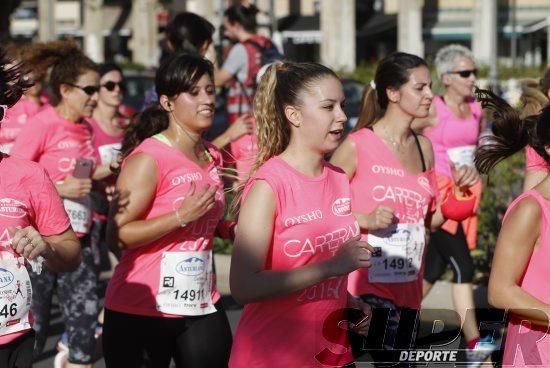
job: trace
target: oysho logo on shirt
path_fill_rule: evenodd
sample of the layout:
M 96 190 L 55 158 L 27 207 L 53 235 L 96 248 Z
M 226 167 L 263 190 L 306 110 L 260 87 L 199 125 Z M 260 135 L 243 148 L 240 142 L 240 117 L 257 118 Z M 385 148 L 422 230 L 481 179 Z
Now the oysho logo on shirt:
M 185 276 L 198 276 L 203 274 L 205 270 L 205 262 L 203 259 L 195 257 L 191 257 L 182 261 L 176 265 L 176 271 L 181 274 Z
M 323 218 L 323 215 L 321 210 L 315 210 L 305 214 L 296 216 L 289 217 L 284 220 L 284 223 L 285 227 L 290 227 L 299 224 L 306 223 L 321 219 Z
M 75 140 L 62 140 L 64 141 L 60 141 L 57 145 L 58 148 L 63 149 L 78 148 L 81 146 L 80 142 L 79 142 Z
M 199 181 L 203 179 L 202 174 L 199 172 L 195 172 L 193 173 L 187 173 L 175 176 L 176 177 L 172 178 L 171 183 L 174 187 L 175 186 L 194 181 Z
M 2 198 L 0 201 L 0 216 L 11 218 L 23 218 L 26 214 L 26 208 L 25 204 L 21 202 L 11 198 Z
M 332 206 L 332 211 L 334 215 L 339 216 L 346 216 L 351 214 L 351 203 L 350 198 L 339 198 L 334 201 L 334 202 Z
M 13 282 L 14 278 L 14 275 L 8 270 L 4 268 L 0 268 L 0 288 L 3 288 L 9 285 Z
M 372 172 L 378 174 L 382 174 L 394 176 L 402 177 L 406 176 L 404 170 L 396 168 L 384 166 L 382 165 L 373 165 L 371 168 Z

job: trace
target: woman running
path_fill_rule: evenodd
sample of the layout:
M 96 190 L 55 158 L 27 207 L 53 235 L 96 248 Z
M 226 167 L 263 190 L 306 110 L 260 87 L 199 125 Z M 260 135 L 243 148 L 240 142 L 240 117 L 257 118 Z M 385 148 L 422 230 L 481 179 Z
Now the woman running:
M 507 210 L 496 245 L 489 282 L 489 302 L 496 308 L 509 310 L 510 318 L 502 364 L 507 367 L 550 366 L 550 342 L 548 335 L 550 308 L 550 298 L 546 281 L 550 274 L 547 260 L 550 255 L 550 180 L 547 176 L 543 181 L 514 200 Z M 548 164 L 550 160 L 548 149 L 550 145 L 550 107 L 545 107 L 540 114 L 521 119 L 516 110 L 490 91 L 477 91 L 477 95 L 484 107 L 490 108 L 493 112 L 493 135 L 488 144 L 480 147 L 476 153 L 476 166 L 480 172 L 487 173 L 500 161 L 530 145 L 541 158 Z
M 213 234 L 224 211 L 223 185 L 218 172 L 222 166 L 221 155 L 214 147 L 201 139 L 201 134 L 211 126 L 214 113 L 215 93 L 212 63 L 200 57 L 180 54 L 168 59 L 158 69 L 155 81 L 160 103 L 148 108 L 131 123 L 123 141 L 121 170 L 117 181 L 118 201 L 110 233 L 118 232 L 118 244 L 123 250 L 120 262 L 116 267 L 106 293 L 103 341 L 106 367 L 138 367 L 142 365 L 144 355 L 148 356 L 147 366 L 158 368 L 168 367 L 172 358 L 178 367 L 222 367 L 227 365 L 231 344 L 231 330 L 212 276 L 212 258 Z
M 73 229 L 79 238 L 82 246 L 82 263 L 74 272 L 62 274 L 46 271 L 39 276 L 31 273 L 34 294 L 32 309 L 35 316 L 36 343 L 35 355 L 41 354 L 45 344 L 49 325 L 51 302 L 54 290 L 56 290 L 66 330 L 68 334 L 69 358 L 68 367 L 91 367 L 95 350 L 95 331 L 98 308 L 97 283 L 97 270 L 90 245 L 90 231 L 92 220 L 92 211 L 89 193 L 92 185 L 91 178 L 96 159 L 92 144 L 92 129 L 85 119 L 90 117 L 97 102 L 99 86 L 99 77 L 95 63 L 85 56 L 74 41 L 56 41 L 44 44 L 34 44 L 29 59 L 32 65 L 40 65 L 45 69 L 51 66 L 50 87 L 53 106 L 48 107 L 30 119 L 15 141 L 11 154 L 37 162 L 44 167 L 54 182 L 58 193 L 62 198 Z
M 370 267 L 371 248 L 366 243 L 358 241 L 359 227 L 350 209 L 350 191 L 345 173 L 323 160 L 325 155 L 335 150 L 342 136 L 346 117 L 342 108 L 344 97 L 341 83 L 334 72 L 320 64 L 277 62 L 270 66 L 260 82 L 255 101 L 254 113 L 258 124 L 259 150 L 252 176 L 244 188 L 230 271 L 230 283 L 232 294 L 236 301 L 245 305 L 236 333 L 229 367 L 271 367 L 275 364 L 282 367 L 340 367 L 354 363 L 346 328 L 338 322 L 346 321 L 346 307 L 367 311 L 365 316 L 350 322 L 358 324 L 361 319 L 366 323 L 354 327 L 360 332 L 365 332 L 370 316 L 370 308 L 351 297 L 347 291 L 347 274 L 355 269 Z
M 442 215 L 436 208 L 438 192 L 434 169 L 434 156 L 431 143 L 427 138 L 417 134 L 410 128 L 414 119 L 427 117 L 433 97 L 429 70 L 425 61 L 414 55 L 398 52 L 388 56 L 379 63 L 374 80 L 375 89 L 368 88 L 363 98 L 361 111 L 356 128 L 333 155 L 331 162 L 345 171 L 351 183 L 352 207 L 365 238 L 375 249 L 371 269 L 360 269 L 350 275 L 348 287 L 352 295 L 358 296 L 373 307 L 390 309 L 390 314 L 385 338 L 382 330 L 380 345 L 389 350 L 401 343 L 411 343 L 410 335 L 408 341 L 397 341 L 397 331 L 401 310 L 408 309 L 419 310 L 422 299 L 422 278 L 425 264 L 424 259 L 425 241 L 430 230 L 440 225 L 442 221 Z M 453 174 L 458 186 L 468 186 L 476 179 L 472 168 L 462 167 Z M 473 203 L 464 200 L 460 213 L 450 214 L 456 216 L 472 213 Z M 455 191 L 451 191 L 445 202 L 456 202 Z
M 35 163 L 0 152 L 0 287 L 3 291 L 0 295 L 0 367 L 31 367 L 34 344 L 33 318 L 30 307 L 33 296 L 30 278 L 25 264 L 30 262 L 34 270 L 39 271 L 42 261 L 49 270 L 56 272 L 69 272 L 75 270 L 80 262 L 80 246 L 76 237 L 70 226 L 69 220 L 54 186 L 45 170 Z M 5 118 L 7 109 L 16 104 L 28 84 L 22 81 L 23 72 L 20 65 L 16 65 L 6 57 L 5 51 L 0 48 L 0 122 Z
M 462 45 L 452 44 L 438 50 L 435 60 L 436 69 L 445 91 L 443 95 L 434 97 L 429 116 L 424 119 L 416 119 L 413 123 L 413 128 L 420 130 L 429 138 L 434 148 L 435 160 L 435 169 L 440 195 L 445 196 L 447 192 L 453 188 L 454 183 L 452 171 L 464 165 L 474 168 L 473 160 L 483 122 L 481 109 L 472 96 L 477 71 L 472 52 Z M 440 229 L 431 234 L 426 256 L 426 267 L 424 272 L 423 295 L 427 295 L 449 266 L 453 270 L 452 289 L 453 306 L 462 319 L 462 329 L 468 349 L 467 355 L 473 360 L 483 360 L 497 347 L 488 341 L 480 340 L 479 330 L 475 314 L 467 312 L 475 310 L 472 281 L 474 274 L 474 264 L 469 251 L 477 246 L 477 214 L 461 221 L 446 220 Z M 482 182 L 477 175 L 477 181 L 467 188 L 475 198 L 476 209 L 481 201 Z

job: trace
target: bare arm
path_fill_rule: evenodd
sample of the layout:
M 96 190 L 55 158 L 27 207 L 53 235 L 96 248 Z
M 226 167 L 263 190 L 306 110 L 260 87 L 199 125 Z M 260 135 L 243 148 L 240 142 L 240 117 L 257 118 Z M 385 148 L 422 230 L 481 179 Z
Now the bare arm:
M 310 264 L 290 270 L 281 271 L 265 270 L 264 266 L 270 247 L 273 234 L 275 214 L 275 196 L 270 186 L 266 182 L 259 181 L 254 184 L 241 208 L 238 226 L 232 258 L 230 274 L 230 283 L 232 295 L 238 303 L 245 304 L 290 294 L 316 284 L 330 277 L 346 274 L 359 267 L 370 267 L 370 254 L 366 243 L 357 241 L 359 237 L 351 239 L 340 250 L 337 255 L 325 261 Z
M 519 284 L 535 248 L 540 234 L 540 224 L 542 212 L 536 200 L 529 197 L 516 206 L 508 216 L 501 229 L 497 242 L 490 276 L 488 294 L 490 304 L 500 309 L 510 309 L 512 313 L 516 314 L 537 324 L 548 325 L 548 317 L 550 313 L 550 305 L 544 303 L 522 289 Z
M 230 72 L 225 69 L 221 68 L 222 69 L 216 69 L 215 72 L 214 76 L 214 80 L 216 87 L 221 87 L 227 84 L 233 77 L 233 76 Z

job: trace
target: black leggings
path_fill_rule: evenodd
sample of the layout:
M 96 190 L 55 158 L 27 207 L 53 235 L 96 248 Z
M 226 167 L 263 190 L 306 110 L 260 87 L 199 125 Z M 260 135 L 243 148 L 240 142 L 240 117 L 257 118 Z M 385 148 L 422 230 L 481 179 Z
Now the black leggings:
M 464 232 L 461 225 L 459 223 L 457 233 L 453 235 L 443 230 L 439 230 L 431 234 L 426 257 L 426 264 L 424 274 L 424 279 L 432 284 L 439 280 L 445 270 L 448 263 L 454 272 L 453 283 L 471 283 L 473 278 L 474 270 L 473 261 L 470 254 Z
M 5 368 L 30 368 L 32 365 L 32 357 L 34 342 L 35 332 L 31 330 L 26 333 L 15 340 L 5 345 L 0 345 L 0 367 Z
M 144 367 L 158 368 L 169 367 L 170 362 L 173 358 L 177 368 L 195 368 L 203 367 L 208 368 L 227 367 L 232 343 L 232 337 L 228 319 L 219 301 L 216 305 L 217 312 L 203 316 L 176 318 L 150 317 L 123 313 L 105 309 L 103 335 L 103 346 L 106 368 L 117 368 L 121 367 L 136 368 Z

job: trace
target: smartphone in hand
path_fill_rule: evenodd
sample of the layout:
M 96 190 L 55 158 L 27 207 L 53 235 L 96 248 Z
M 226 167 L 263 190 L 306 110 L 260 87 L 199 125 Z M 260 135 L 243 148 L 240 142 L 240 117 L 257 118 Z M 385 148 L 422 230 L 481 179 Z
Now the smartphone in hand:
M 87 179 L 91 178 L 92 174 L 93 166 L 93 160 L 89 158 L 83 157 L 81 157 L 76 160 L 75 168 L 73 172 L 73 176 L 76 178 L 83 179 Z

